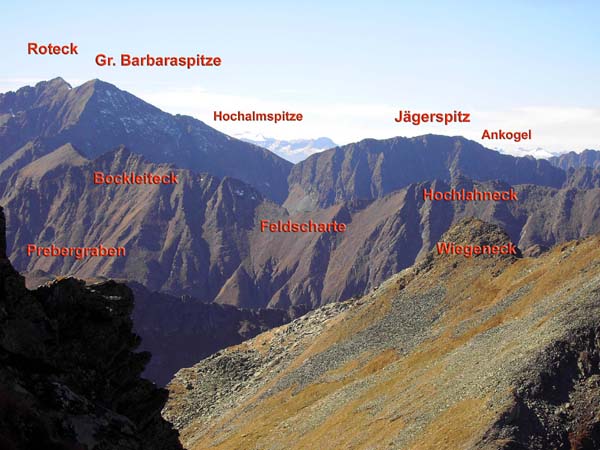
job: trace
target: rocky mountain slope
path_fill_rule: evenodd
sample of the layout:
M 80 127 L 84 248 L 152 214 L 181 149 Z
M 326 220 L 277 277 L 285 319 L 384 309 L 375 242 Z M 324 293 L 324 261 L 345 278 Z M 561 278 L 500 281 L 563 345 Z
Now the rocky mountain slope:
M 479 183 L 457 176 L 451 185 L 441 181 L 417 183 L 372 201 L 348 201 L 315 211 L 290 214 L 246 184 L 231 178 L 219 179 L 212 176 L 150 163 L 122 148 L 93 160 L 87 160 L 68 144 L 21 169 L 0 186 L 0 201 L 7 209 L 10 257 L 17 268 L 30 274 L 71 275 L 86 279 L 105 277 L 140 282 L 151 290 L 189 295 L 205 302 L 216 302 L 246 308 L 310 308 L 362 294 L 425 255 L 451 225 L 465 216 L 475 216 L 502 226 L 526 252 L 538 252 L 555 244 L 600 232 L 600 189 L 555 188 L 530 185 L 516 185 L 519 202 L 433 202 L 423 199 L 423 190 L 431 188 L 442 192 L 450 189 L 506 190 L 511 186 L 500 182 Z M 38 245 L 93 246 L 100 244 L 126 247 L 126 258 L 76 258 L 27 256 L 26 247 L 30 242 Z M 175 185 L 121 186 L 92 185 L 93 170 L 111 173 L 131 172 L 176 173 L 181 183 Z M 345 233 L 272 233 L 259 231 L 262 219 L 303 222 L 310 220 L 327 223 L 334 220 L 348 224 Z
M 567 178 L 566 187 L 580 189 L 591 189 L 600 187 L 600 167 L 594 168 L 585 166 L 576 169 L 572 168 L 567 169 Z
M 558 188 L 562 186 L 566 178 L 564 171 L 552 166 L 548 161 L 504 155 L 461 137 L 452 137 L 432 135 L 410 138 L 397 137 L 385 140 L 369 139 L 328 150 L 312 156 L 292 168 L 289 178 L 289 195 L 284 205 L 291 211 L 308 211 L 353 199 L 376 199 L 414 183 L 437 179 L 448 182 L 460 175 L 480 181 L 502 180 L 510 184 L 533 184 Z
M 515 186 L 519 196 L 519 202 L 432 202 L 423 200 L 423 190 L 432 187 L 443 192 L 452 186 L 437 180 L 436 182 L 415 184 L 370 203 L 350 202 L 313 212 L 292 215 L 297 221 L 315 217 L 322 221 L 338 220 L 348 223 L 348 230 L 339 236 L 323 235 L 264 234 L 257 237 L 260 243 L 252 246 L 262 250 L 252 253 L 254 258 L 245 261 L 226 284 L 218 296 L 219 301 L 226 302 L 234 300 L 236 304 L 244 304 L 242 294 L 250 292 L 253 299 L 265 298 L 261 286 L 269 286 L 271 291 L 269 306 L 285 307 L 290 304 L 308 303 L 312 308 L 332 301 L 344 300 L 370 290 L 395 273 L 411 265 L 425 255 L 439 239 L 442 234 L 461 218 L 475 216 L 500 225 L 508 231 L 511 239 L 527 252 L 538 252 L 555 244 L 600 232 L 600 190 L 556 189 L 531 185 Z M 452 185 L 458 189 L 503 190 L 509 187 L 502 183 L 477 183 L 460 178 Z
M 60 78 L 0 96 L 0 203 L 7 207 L 10 258 L 18 269 L 39 278 L 70 274 L 83 278 L 108 277 L 140 282 L 150 289 L 248 308 L 310 308 L 360 295 L 424 255 L 443 232 L 463 216 L 472 215 L 503 226 L 525 251 L 538 252 L 561 241 L 588 236 L 599 229 L 600 182 L 595 169 L 585 167 L 563 171 L 544 160 L 506 156 L 462 138 L 428 135 L 410 139 L 368 140 L 328 150 L 294 166 L 289 178 L 290 192 L 285 178 L 290 165 L 264 151 L 227 137 L 192 119 L 170 115 L 109 84 L 96 80 L 73 89 Z M 521 197 L 518 203 L 423 202 L 422 189 L 427 187 L 472 186 L 471 177 L 482 189 L 515 186 Z M 127 258 L 28 258 L 24 249 L 31 244 L 72 246 L 121 245 L 127 248 Z M 106 173 L 176 171 L 181 181 L 179 185 L 151 186 L 99 186 L 92 183 L 95 169 Z M 345 222 L 349 228 L 344 234 L 260 233 L 258 224 L 263 220 Z M 284 209 L 277 205 L 287 196 Z
M 320 308 L 297 320 L 218 353 L 187 369 L 181 370 L 169 386 L 170 398 L 162 414 L 179 428 L 183 444 L 190 449 L 302 449 L 306 448 L 355 449 L 596 449 L 600 444 L 600 236 L 558 245 L 538 258 L 482 255 L 470 258 L 429 253 L 420 263 L 395 275 L 365 297 Z M 497 227 L 468 217 L 444 234 L 442 241 L 466 244 L 501 244 L 509 241 L 509 236 Z
M 55 449 L 154 449 L 158 450 L 181 449 L 176 433 L 169 424 L 161 418 L 160 411 L 166 400 L 166 393 L 140 377 L 150 355 L 146 353 L 135 353 L 140 338 L 132 333 L 131 313 L 133 306 L 133 296 L 126 286 L 111 282 L 86 287 L 83 282 L 73 279 L 63 279 L 32 291 L 26 290 L 23 279 L 12 267 L 5 253 L 4 218 L 0 208 L 0 361 L 0 448 L 20 450 Z
M 219 177 L 231 176 L 251 184 L 269 198 L 281 203 L 287 195 L 287 178 L 291 164 L 267 150 L 227 136 L 189 116 L 171 115 L 112 85 L 98 80 L 92 80 L 74 88 L 60 78 L 50 80 L 0 95 L 0 175 L 5 179 L 17 169 L 69 142 L 92 159 L 123 145 L 144 156 L 148 161 L 174 164 L 179 167 L 212 174 Z
M 577 169 L 583 167 L 589 167 L 595 169 L 600 168 L 600 151 L 596 150 L 585 150 L 580 153 L 570 152 L 557 156 L 552 157 L 548 159 L 551 164 L 564 170 L 571 168 Z
M 191 293 L 203 300 L 212 300 L 233 271 L 247 255 L 247 239 L 243 236 L 254 229 L 255 210 L 263 205 L 274 208 L 278 206 L 265 200 L 255 189 L 234 178 L 221 179 L 205 174 L 200 174 L 166 165 L 152 164 L 122 148 L 94 160 L 86 160 L 69 144 L 26 166 L 1 185 L 1 201 L 7 210 L 10 257 L 18 269 L 29 271 L 39 270 L 55 275 L 71 274 L 86 279 L 102 276 L 138 281 L 150 289 Z M 89 258 L 77 260 L 73 257 L 30 257 L 24 252 L 28 243 L 71 246 L 87 245 L 124 246 L 127 252 L 125 258 Z M 173 172 L 178 178 L 178 184 L 162 185 L 93 185 L 93 171 L 119 174 L 123 172 L 169 174 Z

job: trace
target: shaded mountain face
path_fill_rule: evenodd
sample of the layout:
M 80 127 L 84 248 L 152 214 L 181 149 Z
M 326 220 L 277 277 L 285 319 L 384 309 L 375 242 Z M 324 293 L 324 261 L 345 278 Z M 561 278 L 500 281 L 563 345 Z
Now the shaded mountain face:
M 111 281 L 87 287 L 80 280 L 64 279 L 32 291 L 26 289 L 23 278 L 14 270 L 6 257 L 4 234 L 4 218 L 0 209 L 0 352 L 0 447 L 4 449 L 71 449 L 80 448 L 181 450 L 176 431 L 159 414 L 168 394 L 140 376 L 150 356 L 146 353 L 135 353 L 140 338 L 132 333 L 131 315 L 134 297 L 126 286 Z
M 311 308 L 328 302 L 345 300 L 374 288 L 389 277 L 423 257 L 452 225 L 462 218 L 474 216 L 499 225 L 507 230 L 512 240 L 531 255 L 560 242 L 600 233 L 600 189 L 559 189 L 529 185 L 514 186 L 519 196 L 519 202 L 435 202 L 423 199 L 423 190 L 433 188 L 438 191 L 446 191 L 451 188 L 471 190 L 475 187 L 480 190 L 507 190 L 510 186 L 497 182 L 479 183 L 460 178 L 450 185 L 440 181 L 416 184 L 372 202 L 348 202 L 308 213 L 292 214 L 292 219 L 299 222 L 311 219 L 326 222 L 334 220 L 347 223 L 347 232 L 338 235 L 324 234 L 265 233 L 252 235 L 252 259 L 245 260 L 240 267 L 219 293 L 218 301 L 244 305 L 243 293 L 250 293 L 249 298 L 266 300 L 270 306 L 284 308 L 291 304 L 308 304 Z
M 571 152 L 549 158 L 548 161 L 555 166 L 565 170 L 572 168 L 576 169 L 584 167 L 589 167 L 593 169 L 600 169 L 600 151 L 596 150 L 585 150 L 580 153 Z
M 458 176 L 451 185 L 441 181 L 414 184 L 374 201 L 350 201 L 310 212 L 289 214 L 285 209 L 265 199 L 253 188 L 235 179 L 223 179 L 148 162 L 122 148 L 91 161 L 84 158 L 71 146 L 64 146 L 18 171 L 0 189 L 0 203 L 6 204 L 10 255 L 17 268 L 37 277 L 41 274 L 71 275 L 86 279 L 105 277 L 139 282 L 151 290 L 190 295 L 204 302 L 214 302 L 246 308 L 310 309 L 329 302 L 345 300 L 364 293 L 425 255 L 451 225 L 465 216 L 475 216 L 502 226 L 527 254 L 536 254 L 555 244 L 600 232 L 600 189 L 554 188 L 530 185 L 515 186 L 519 202 L 435 202 L 423 200 L 423 190 L 433 188 L 438 191 L 456 189 L 505 190 L 510 186 L 499 182 L 478 183 Z M 88 258 L 27 256 L 26 249 L 31 242 L 39 246 L 124 246 L 127 256 L 115 258 Z M 180 178 L 177 185 L 93 185 L 92 180 L 94 169 L 109 173 L 131 172 L 174 173 Z M 334 220 L 348 225 L 345 233 L 273 233 L 259 231 L 262 219 L 271 221 L 318 222 L 328 223 Z
M 0 96 L 0 203 L 7 206 L 10 257 L 17 268 L 35 276 L 75 275 L 87 279 L 107 277 L 139 282 L 153 291 L 190 295 L 204 302 L 214 302 L 248 308 L 308 308 L 362 294 L 424 255 L 442 233 L 463 216 L 474 215 L 506 227 L 513 239 L 532 255 L 562 240 L 586 236 L 598 229 L 598 199 L 596 174 L 569 172 L 567 183 L 565 172 L 545 161 L 502 155 L 465 139 L 430 135 L 412 139 L 368 140 L 322 152 L 295 166 L 289 178 L 291 188 L 283 209 L 270 199 L 281 201 L 287 196 L 287 174 L 263 159 L 282 162 L 265 150 L 232 139 L 189 117 L 172 116 L 98 79 L 73 89 L 60 78 Z M 522 182 L 522 199 L 515 204 L 436 202 L 424 202 L 421 194 L 432 178 L 438 191 L 462 184 L 465 176 L 482 180 L 501 179 L 514 185 Z M 70 246 L 124 246 L 128 254 L 122 258 L 27 257 L 27 244 Z M 175 172 L 181 181 L 176 185 L 122 186 L 93 185 L 93 172 Z M 259 223 L 263 220 L 345 222 L 349 229 L 344 234 L 261 233 Z M 104 152 L 126 142 L 136 153 L 124 150 Z M 248 175 L 247 168 L 261 177 L 261 181 Z M 252 156 L 252 163 L 239 153 Z M 278 186 L 272 175 L 283 180 Z
M 248 182 L 273 201 L 283 202 L 287 194 L 287 178 L 291 164 L 267 150 L 225 135 L 189 116 L 171 115 L 112 85 L 98 80 L 93 80 L 73 89 L 63 79 L 59 78 L 0 95 L 0 175 L 5 178 L 24 165 L 66 143 L 71 143 L 90 159 L 123 145 L 153 162 L 168 163 L 221 177 L 229 176 Z
M 584 166 L 576 169 L 572 168 L 567 169 L 567 179 L 566 186 L 571 188 L 582 189 L 591 189 L 600 187 L 600 166 L 594 169 L 588 166 Z
M 564 171 L 552 166 L 548 161 L 504 155 L 461 137 L 427 135 L 413 138 L 396 138 L 385 140 L 369 139 L 319 153 L 294 166 L 289 177 L 289 195 L 284 205 L 291 211 L 308 211 L 349 200 L 378 198 L 414 183 L 436 179 L 448 181 L 460 175 L 481 181 L 502 180 L 510 184 L 533 184 L 552 187 L 561 187 L 566 179 Z
M 140 284 L 129 283 L 135 297 L 135 305 L 132 316 L 135 332 L 143 339 L 139 349 L 152 353 L 152 358 L 146 367 L 143 376 L 162 386 L 166 385 L 180 368 L 187 367 L 224 348 L 238 344 L 260 333 L 289 322 L 288 312 L 274 309 L 242 310 L 232 306 L 201 302 L 190 297 L 176 297 L 161 293 L 149 291 Z
M 183 444 L 190 450 L 245 448 L 293 449 L 311 448 L 522 449 L 544 450 L 550 448 L 594 449 L 600 447 L 600 289 L 600 237 L 595 236 L 586 240 L 561 244 L 538 258 L 501 257 L 482 255 L 468 259 L 458 255 L 428 254 L 420 263 L 395 275 L 363 298 L 322 307 L 293 322 L 214 355 L 187 369 L 181 369 L 169 386 L 170 398 L 162 414 L 178 427 Z M 442 236 L 443 241 L 472 244 L 509 243 L 508 233 L 475 219 L 464 219 Z
M 231 178 L 220 179 L 206 174 L 200 174 L 166 165 L 152 164 L 122 148 L 92 161 L 82 158 L 72 146 L 66 145 L 28 165 L 12 176 L 2 187 L 1 203 L 6 206 L 9 228 L 11 259 L 18 268 L 30 271 L 38 270 L 56 275 L 73 274 L 85 279 L 101 276 L 122 278 L 139 282 L 151 289 L 193 294 L 205 301 L 212 300 L 243 259 L 248 256 L 248 233 L 253 232 L 257 208 L 280 210 L 276 204 L 264 200 L 259 192 L 241 181 Z M 125 246 L 126 257 L 103 258 L 47 257 L 27 256 L 26 247 L 30 242 L 40 246 L 53 244 L 61 246 Z M 176 174 L 179 184 L 159 185 L 97 185 L 93 183 L 94 170 L 109 174 L 133 173 Z

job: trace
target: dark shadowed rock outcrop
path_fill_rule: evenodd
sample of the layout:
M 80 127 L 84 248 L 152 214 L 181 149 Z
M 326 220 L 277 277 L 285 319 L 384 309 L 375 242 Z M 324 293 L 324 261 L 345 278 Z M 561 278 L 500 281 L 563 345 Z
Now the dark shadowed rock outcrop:
M 83 282 L 70 278 L 57 281 L 32 291 L 26 290 L 23 278 L 13 269 L 5 254 L 4 218 L 0 209 L 0 386 L 0 448 L 20 450 L 65 449 L 121 449 L 158 450 L 181 449 L 176 432 L 159 414 L 168 394 L 140 376 L 150 357 L 149 353 L 135 353 L 140 338 L 132 333 L 133 295 L 126 286 L 111 281 L 86 287 Z

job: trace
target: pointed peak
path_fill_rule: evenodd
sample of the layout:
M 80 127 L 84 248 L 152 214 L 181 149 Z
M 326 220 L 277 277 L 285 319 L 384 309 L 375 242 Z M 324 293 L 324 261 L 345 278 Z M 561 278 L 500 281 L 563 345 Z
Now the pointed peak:
M 90 104 L 102 110 L 108 111 L 115 116 L 131 121 L 135 119 L 145 120 L 148 115 L 157 114 L 164 114 L 160 109 L 156 107 L 136 96 L 112 84 L 99 79 L 93 79 L 75 88 L 74 93 L 84 99 L 91 100 Z
M 36 84 L 35 87 L 36 89 L 46 91 L 50 90 L 53 91 L 69 90 L 72 88 L 70 84 L 66 82 L 63 78 L 57 77 L 46 81 L 42 81 Z
M 95 78 L 84 83 L 83 85 L 89 85 L 96 86 L 109 87 L 116 88 L 116 86 L 97 78 Z
M 224 176 L 220 181 L 218 189 L 221 191 L 227 191 L 232 194 L 238 197 L 247 197 L 253 200 L 262 200 L 263 198 L 262 194 L 257 190 L 253 187 L 238 179 L 228 176 Z
M 315 139 L 314 140 L 314 144 L 320 148 L 324 148 L 327 149 L 336 147 L 337 145 L 333 140 L 327 137 L 319 137 Z
M 88 81 L 84 83 L 77 87 L 77 89 L 84 91 L 89 89 L 95 91 L 120 91 L 120 89 L 114 85 L 104 81 L 96 78 Z
M 457 222 L 447 231 L 441 237 L 440 242 L 450 242 L 461 245 L 505 245 L 511 243 L 511 239 L 507 232 L 498 225 L 486 222 L 474 217 L 466 217 Z M 517 248 L 518 256 L 521 256 L 521 253 Z
M 58 148 L 55 152 L 58 152 L 58 154 L 62 154 L 66 157 L 68 156 L 73 158 L 79 162 L 85 162 L 89 161 L 89 160 L 82 151 L 69 142 L 65 144 Z
M 65 87 L 71 90 L 72 86 L 61 77 L 56 77 L 52 79 L 47 81 L 47 84 L 50 86 L 61 87 Z

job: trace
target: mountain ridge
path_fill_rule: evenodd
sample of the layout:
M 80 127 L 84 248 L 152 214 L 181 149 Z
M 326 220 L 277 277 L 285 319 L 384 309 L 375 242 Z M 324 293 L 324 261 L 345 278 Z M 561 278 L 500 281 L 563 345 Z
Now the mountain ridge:
M 269 198 L 282 202 L 287 194 L 287 177 L 291 164 L 267 150 L 227 136 L 189 116 L 171 115 L 111 84 L 98 80 L 92 80 L 72 89 L 63 79 L 55 79 L 50 82 L 38 83 L 35 88 L 27 87 L 0 96 L 0 164 L 18 152 L 23 161 L 16 165 L 22 167 L 33 160 L 35 156 L 26 150 L 27 146 L 37 147 L 37 155 L 48 153 L 67 143 L 71 143 L 89 158 L 96 157 L 119 146 L 124 145 L 145 156 L 148 160 L 158 163 L 173 163 L 179 167 L 209 172 L 219 177 L 232 176 L 253 185 Z
M 512 239 L 531 255 L 562 241 L 582 237 L 598 231 L 598 175 L 586 169 L 566 172 L 546 161 L 502 155 L 463 138 L 431 135 L 377 141 L 370 139 L 324 151 L 293 167 L 288 178 L 279 170 L 279 186 L 273 193 L 267 187 L 270 168 L 255 161 L 261 179 L 242 180 L 235 171 L 219 171 L 231 162 L 249 168 L 242 158 L 219 159 L 214 142 L 237 146 L 236 141 L 189 117 L 170 115 L 109 84 L 96 79 L 72 89 L 64 80 L 57 79 L 0 96 L 0 113 L 12 107 L 23 110 L 0 126 L 0 149 L 16 131 L 27 142 L 0 164 L 0 202 L 7 206 L 9 245 L 14 264 L 21 270 L 37 274 L 115 277 L 143 283 L 148 289 L 246 308 L 309 308 L 361 294 L 421 258 L 452 223 L 470 214 L 506 227 Z M 128 248 L 128 258 L 73 261 L 67 258 L 27 258 L 22 249 L 31 242 L 40 245 L 121 245 Z M 461 185 L 469 189 L 476 185 L 481 189 L 502 190 L 516 186 L 523 198 L 517 203 L 482 202 L 472 203 L 423 202 L 421 191 L 425 188 L 444 190 Z M 178 173 L 182 183 L 170 186 L 108 186 L 91 184 L 94 169 L 108 173 L 162 171 Z M 335 220 L 349 224 L 347 233 L 315 235 L 259 232 L 260 220 L 314 220 L 325 222 Z M 206 149 L 208 164 L 200 164 L 205 170 L 185 169 L 170 159 L 177 147 L 170 139 L 179 134 L 184 123 L 185 139 L 214 139 Z M 86 127 L 106 136 L 103 143 L 95 148 Z M 146 154 L 121 144 L 133 140 Z M 152 162 L 157 151 L 170 162 Z M 103 152 L 103 146 L 118 142 L 122 143 Z M 52 142 L 62 142 L 51 149 Z
M 311 156 L 291 169 L 289 180 L 289 194 L 284 205 L 290 211 L 308 211 L 346 200 L 377 198 L 413 183 L 435 179 L 449 181 L 458 176 L 464 176 L 481 181 L 500 179 L 510 184 L 536 184 L 553 187 L 561 187 L 567 178 L 563 170 L 553 167 L 548 161 L 507 155 L 488 149 L 475 142 L 464 138 L 435 135 L 425 135 L 412 138 L 397 137 L 380 141 L 369 139 L 328 150 Z
M 569 168 L 577 169 L 583 167 L 589 167 L 593 169 L 600 169 L 600 151 L 591 149 L 587 149 L 577 153 L 573 151 L 552 157 L 548 159 L 552 164 L 564 170 L 571 169 Z
M 310 212 L 290 213 L 239 180 L 196 173 L 169 165 L 156 165 L 122 147 L 83 164 L 75 149 L 65 147 L 45 157 L 55 161 L 52 171 L 39 170 L 39 162 L 23 168 L 0 186 L 0 202 L 7 207 L 10 256 L 20 271 L 75 276 L 86 279 L 100 277 L 123 279 L 141 283 L 153 291 L 196 297 L 205 302 L 214 302 L 246 308 L 310 309 L 329 302 L 343 300 L 360 295 L 421 258 L 454 222 L 466 216 L 476 216 L 503 226 L 514 241 L 528 253 L 541 251 L 557 243 L 600 232 L 600 189 L 554 188 L 530 185 L 512 186 L 519 196 L 519 202 L 440 202 L 423 200 L 423 189 L 508 190 L 511 186 L 503 182 L 476 182 L 459 176 L 450 184 L 440 181 L 416 183 L 377 199 L 347 201 Z M 37 245 L 94 246 L 98 244 L 127 247 L 126 258 L 95 258 L 79 261 L 66 258 L 26 257 L 25 248 L 30 242 Z M 179 185 L 132 186 L 92 185 L 92 173 L 96 170 L 112 173 L 130 172 L 177 173 Z M 273 233 L 260 231 L 260 220 L 328 223 L 334 220 L 347 224 L 345 233 Z

